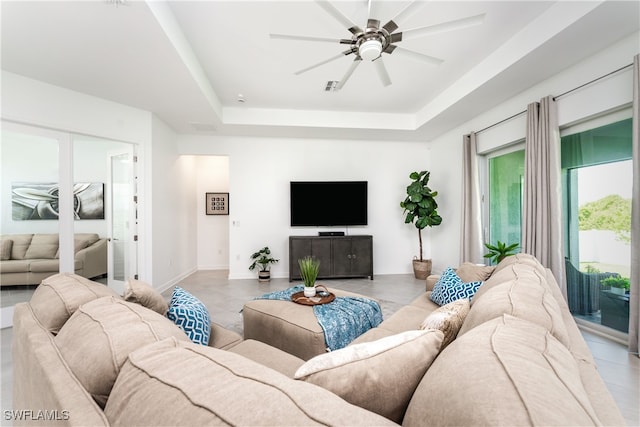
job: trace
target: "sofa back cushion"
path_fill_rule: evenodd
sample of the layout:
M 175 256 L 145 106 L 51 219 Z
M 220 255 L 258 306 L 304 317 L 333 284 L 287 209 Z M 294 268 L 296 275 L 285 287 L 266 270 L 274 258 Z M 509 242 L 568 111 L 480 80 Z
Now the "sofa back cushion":
M 346 402 L 334 394 L 308 383 L 293 380 L 280 373 L 234 353 L 192 343 L 167 339 L 132 352 L 120 372 L 105 408 L 105 414 L 112 425 L 163 425 L 180 426 L 213 425 L 354 425 L 381 426 L 394 424 L 382 417 Z
M 13 241 L 10 259 L 17 260 L 21 260 L 25 259 L 25 255 L 28 248 L 34 235 L 32 234 L 14 234 L 12 235 L 3 235 L 1 239 L 9 239 Z
M 74 235 L 74 239 L 76 246 L 76 252 L 78 251 L 77 246 L 80 245 L 84 245 L 84 247 L 90 246 L 97 242 L 100 238 L 98 234 L 94 233 L 77 233 Z
M 294 377 L 319 386 L 331 391 L 349 402 L 384 416 L 400 424 L 412 395 L 423 376 L 439 353 L 443 342 L 443 332 L 435 330 L 412 330 L 365 343 L 353 344 L 347 347 L 317 356 L 308 361 L 297 370 Z
M 164 316 L 137 304 L 124 301 L 116 297 L 103 297 L 80 306 L 62 328 L 55 338 L 55 342 L 60 352 L 74 374 L 99 405 L 104 406 L 121 367 L 131 352 L 147 344 L 171 337 L 181 340 L 189 339 L 180 329 Z
M 59 243 L 59 234 L 34 234 L 29 246 L 24 257 L 26 259 L 53 259 L 58 251 Z
M 551 290 L 545 276 L 540 276 L 537 270 L 527 265 L 515 263 L 508 268 L 498 272 L 504 281 L 500 282 L 496 281 L 493 276 L 480 288 L 472 302 L 471 309 L 459 332 L 459 336 L 487 321 L 506 314 L 531 321 L 547 329 L 568 348 L 570 341 L 560 307 Z
M 0 260 L 4 261 L 12 259 L 11 258 L 11 253 L 13 245 L 13 240 L 6 238 L 2 238 L 4 239 L 0 239 Z
M 403 426 L 423 426 L 427 419 L 431 425 L 511 425 L 542 425 L 547 426 L 586 425 L 601 425 L 582 382 L 578 365 L 568 349 L 545 329 L 528 321 L 505 315 L 478 326 L 452 342 L 433 363 L 416 390 L 405 415 Z
M 118 296 L 116 292 L 104 285 L 72 273 L 59 273 L 45 278 L 35 290 L 31 299 L 30 304 L 35 315 L 45 328 L 55 335 L 77 309 L 80 305 L 104 296 Z

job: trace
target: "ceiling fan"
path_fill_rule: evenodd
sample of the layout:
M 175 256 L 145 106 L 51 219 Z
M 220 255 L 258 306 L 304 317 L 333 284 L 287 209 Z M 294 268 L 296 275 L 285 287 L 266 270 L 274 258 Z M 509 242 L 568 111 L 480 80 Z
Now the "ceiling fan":
M 347 39 L 340 39 L 280 34 L 270 34 L 270 37 L 276 39 L 339 43 L 345 45 L 349 45 L 348 49 L 332 57 L 293 73 L 298 75 L 345 56 L 354 54 L 355 58 L 340 81 L 335 85 L 335 90 L 341 89 L 346 83 L 360 63 L 364 60 L 373 62 L 383 85 L 387 86 L 391 84 L 391 80 L 382 59 L 382 53 L 390 54 L 397 53 L 433 65 L 439 65 L 443 60 L 395 45 L 404 40 L 442 32 L 455 30 L 477 25 L 482 23 L 484 19 L 484 14 L 477 15 L 433 25 L 397 32 L 400 23 L 424 4 L 425 0 L 413 0 L 394 17 L 381 27 L 380 20 L 371 18 L 372 0 L 368 0 L 368 19 L 365 29 L 361 28 L 341 12 L 328 0 L 315 0 L 315 2 L 334 18 L 347 28 L 352 35 Z

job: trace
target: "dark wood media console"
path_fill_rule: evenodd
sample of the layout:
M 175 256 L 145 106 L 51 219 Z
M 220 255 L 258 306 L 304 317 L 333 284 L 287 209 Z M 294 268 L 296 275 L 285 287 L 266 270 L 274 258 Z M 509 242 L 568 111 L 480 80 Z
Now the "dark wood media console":
M 320 261 L 319 279 L 368 277 L 373 281 L 373 262 L 372 235 L 356 235 L 352 236 L 289 236 L 289 281 L 301 279 L 297 260 L 311 255 Z

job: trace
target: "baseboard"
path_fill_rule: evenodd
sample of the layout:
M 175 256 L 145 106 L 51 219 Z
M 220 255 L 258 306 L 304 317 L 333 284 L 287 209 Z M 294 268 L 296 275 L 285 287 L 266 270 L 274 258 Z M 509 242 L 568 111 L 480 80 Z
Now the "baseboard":
M 628 334 L 618 331 L 614 329 L 581 319 L 573 317 L 579 329 L 607 339 L 618 343 L 623 345 L 628 346 L 629 339 Z
M 161 293 L 171 288 L 190 275 L 196 272 L 198 269 L 194 267 L 194 268 L 170 280 L 159 287 L 154 287 L 157 291 Z

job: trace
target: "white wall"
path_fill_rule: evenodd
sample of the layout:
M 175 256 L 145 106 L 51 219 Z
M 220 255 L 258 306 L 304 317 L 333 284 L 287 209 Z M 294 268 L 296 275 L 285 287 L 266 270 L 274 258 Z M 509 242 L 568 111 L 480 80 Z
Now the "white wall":
M 482 129 L 526 109 L 529 103 L 535 102 L 548 95 L 558 95 L 633 62 L 633 56 L 639 52 L 640 33 L 636 33 L 566 70 L 530 88 L 495 108 L 484 113 L 431 142 L 430 146 L 433 154 L 432 177 L 448 176 L 439 189 L 443 207 L 442 215 L 447 221 L 433 231 L 431 243 L 434 254 L 433 267 L 434 271 L 441 271 L 448 266 L 459 265 L 460 250 L 459 245 L 460 236 L 462 175 L 454 166 L 462 164 L 462 138 L 464 134 Z M 628 107 L 632 99 L 632 86 L 631 71 L 628 70 L 562 97 L 558 101 L 558 113 L 560 126 L 564 127 L 607 111 Z M 526 117 L 523 115 L 497 126 L 478 135 L 478 151 L 485 152 L 524 139 L 526 131 Z
M 420 143 L 340 140 L 184 136 L 178 136 L 180 153 L 192 155 L 221 155 L 229 157 L 230 226 L 229 233 L 229 275 L 231 279 L 255 277 L 255 273 L 248 271 L 249 255 L 264 246 L 269 246 L 280 262 L 272 268 L 272 277 L 288 277 L 288 236 L 293 235 L 314 235 L 329 227 L 309 228 L 292 228 L 289 224 L 289 182 L 293 180 L 366 180 L 369 184 L 369 225 L 365 227 L 331 228 L 351 234 L 373 234 L 374 258 L 374 274 L 408 273 L 412 271 L 410 261 L 418 251 L 417 231 L 413 226 L 405 225 L 399 203 L 404 198 L 409 172 L 430 168 L 430 154 L 426 144 Z M 425 256 L 430 256 L 427 242 Z M 439 180 L 434 180 L 435 189 Z
M 229 193 L 229 159 L 225 156 L 195 156 L 195 161 L 197 177 L 196 182 L 197 189 L 196 193 L 197 205 L 197 264 L 199 270 L 217 270 L 229 268 L 229 215 L 205 215 L 205 193 L 210 192 Z
M 197 230 L 196 212 L 197 206 L 196 159 L 189 156 L 180 156 L 177 151 L 175 141 L 176 135 L 166 124 L 154 117 L 153 124 L 153 144 L 151 152 L 152 166 L 151 177 L 153 185 L 152 198 L 146 202 L 153 212 L 153 222 L 151 234 L 145 238 L 152 246 L 152 257 L 144 262 L 153 266 L 151 282 L 155 288 L 164 289 L 195 271 L 197 256 L 196 250 Z

